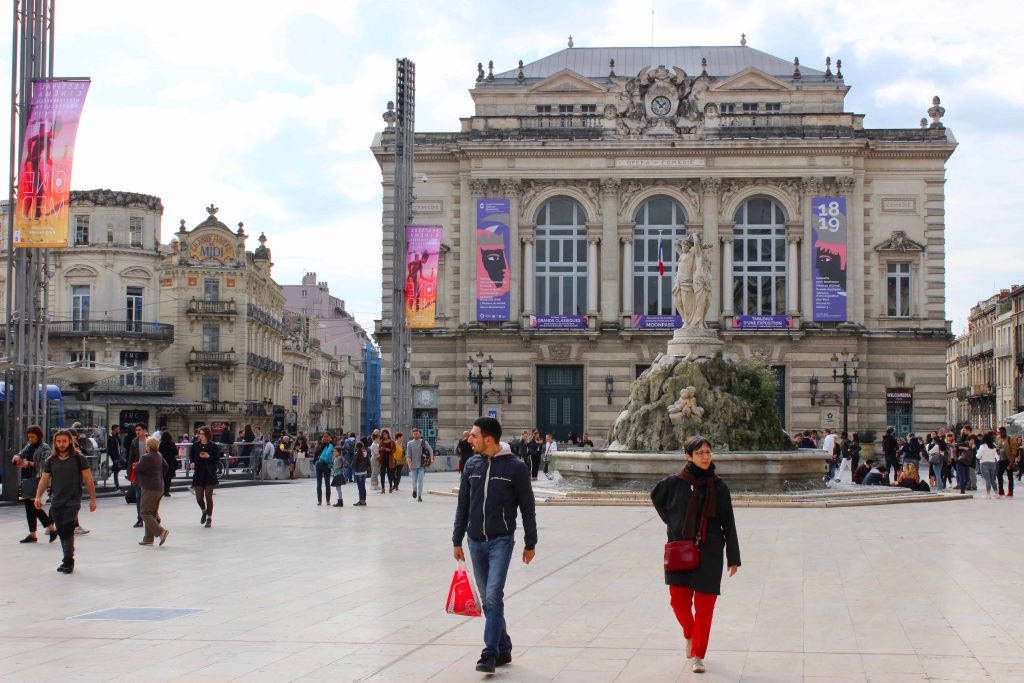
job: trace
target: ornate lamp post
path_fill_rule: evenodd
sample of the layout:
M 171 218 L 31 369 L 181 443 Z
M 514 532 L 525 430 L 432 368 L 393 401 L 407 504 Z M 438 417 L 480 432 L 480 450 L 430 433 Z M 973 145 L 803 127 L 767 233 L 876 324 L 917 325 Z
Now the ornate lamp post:
M 483 387 L 485 379 L 489 384 L 493 379 L 493 373 L 494 363 L 493 358 L 489 355 L 485 358 L 482 352 L 478 351 L 475 356 L 468 357 L 466 362 L 467 374 L 467 379 L 471 387 L 475 388 L 476 400 L 478 407 L 478 417 L 483 417 Z M 486 366 L 486 375 L 483 373 Z
M 855 353 L 848 353 L 844 350 L 841 355 L 832 354 L 831 363 L 833 374 L 833 382 L 841 381 L 843 386 L 843 424 L 842 431 L 849 434 L 848 425 L 848 411 L 853 385 L 858 379 L 859 360 Z M 840 362 L 843 370 L 839 372 Z

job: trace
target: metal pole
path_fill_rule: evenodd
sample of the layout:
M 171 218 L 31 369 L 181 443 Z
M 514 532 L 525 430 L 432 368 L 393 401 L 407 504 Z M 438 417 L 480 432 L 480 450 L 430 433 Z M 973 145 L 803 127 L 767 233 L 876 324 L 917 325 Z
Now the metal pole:
M 392 313 L 392 421 L 397 432 L 410 433 L 412 420 L 411 401 L 411 331 L 407 326 L 405 316 L 406 248 L 406 233 L 410 220 L 414 155 L 415 115 L 415 64 L 407 58 L 396 59 L 396 104 L 393 226 Z

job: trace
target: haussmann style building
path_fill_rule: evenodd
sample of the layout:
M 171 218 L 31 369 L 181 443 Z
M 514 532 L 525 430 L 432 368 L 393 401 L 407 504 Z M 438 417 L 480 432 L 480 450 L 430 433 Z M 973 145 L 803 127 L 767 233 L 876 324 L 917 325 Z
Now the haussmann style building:
M 494 359 L 494 381 L 486 385 L 483 413 L 500 416 L 509 434 L 535 426 L 560 438 L 587 430 L 599 446 L 622 408 L 634 379 L 662 350 L 677 325 L 671 293 L 680 240 L 695 232 L 712 245 L 713 285 L 707 324 L 718 329 L 727 349 L 769 367 L 779 377 L 778 406 L 787 430 L 840 425 L 842 386 L 832 381 L 832 354 L 856 353 L 861 363 L 849 410 L 851 429 L 933 429 L 946 420 L 945 357 L 950 334 L 944 308 L 945 164 L 957 145 L 937 98 L 922 107 L 931 118 L 900 129 L 872 129 L 844 104 L 849 85 L 840 61 L 817 69 L 742 45 L 721 47 L 573 48 L 497 73 L 480 65 L 470 91 L 474 107 L 453 131 L 416 134 L 413 226 L 440 226 L 441 236 L 432 273 L 422 273 L 420 252 L 408 255 L 407 281 L 419 278 L 436 294 L 433 325 L 413 330 L 412 393 L 417 422 L 436 425 L 440 442 L 453 442 L 480 412 L 466 378 L 466 358 L 479 352 Z M 390 422 L 394 111 L 372 145 L 383 179 L 383 314 L 375 333 L 383 352 L 383 425 Z

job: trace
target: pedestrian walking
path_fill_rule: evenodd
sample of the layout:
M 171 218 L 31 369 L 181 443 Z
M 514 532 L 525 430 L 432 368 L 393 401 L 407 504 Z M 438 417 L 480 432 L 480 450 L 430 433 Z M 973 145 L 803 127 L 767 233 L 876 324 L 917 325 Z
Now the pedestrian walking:
M 855 472 L 858 468 L 860 463 L 862 447 L 860 440 L 859 433 L 854 432 L 848 445 L 848 449 L 850 461 L 851 472 Z
M 331 478 L 334 456 L 334 446 L 331 441 L 331 435 L 325 432 L 322 436 L 317 448 L 315 465 L 317 505 L 322 507 L 324 494 L 326 497 L 327 504 L 330 505 L 331 495 L 330 490 Z M 339 502 L 341 497 L 339 486 Z
M 342 443 L 341 448 L 342 454 L 344 461 L 343 474 L 346 483 L 353 480 L 353 464 L 358 440 L 355 433 L 350 431 L 346 436 Z
M 948 451 L 945 439 L 936 438 L 932 441 L 928 451 L 928 458 L 929 464 L 934 480 L 934 487 L 939 491 L 944 491 L 945 487 L 944 475 L 943 471 L 945 467 Z
M 539 470 L 543 456 L 545 445 L 544 441 L 538 430 L 534 429 L 531 436 L 532 437 L 528 448 L 530 459 L 531 480 L 536 481 L 538 477 Z
M 472 447 L 469 441 L 470 431 L 463 431 L 462 437 L 457 443 L 455 449 L 459 459 L 458 466 L 458 473 L 462 472 L 465 464 L 473 454 Z
M 379 467 L 378 475 L 381 495 L 390 492 L 385 490 L 385 482 L 386 478 L 390 478 L 390 462 L 394 452 L 395 444 L 391 437 L 389 430 L 384 429 L 381 433 L 377 454 L 375 461 Z
M 1011 498 L 1014 492 L 1013 469 L 1013 463 L 1016 459 L 1016 440 L 1012 437 L 1007 437 L 1006 427 L 1000 427 L 995 442 L 999 458 L 997 468 L 998 492 L 1000 496 L 1006 495 Z M 1004 474 L 1007 480 L 1007 487 L 1004 491 Z
M 504 587 L 513 551 L 517 511 L 521 513 L 524 530 L 523 563 L 528 564 L 534 559 L 537 536 L 535 503 L 529 472 L 524 464 L 513 456 L 508 445 L 500 441 L 502 429 L 497 419 L 481 416 L 474 423 L 469 439 L 476 455 L 468 460 L 461 476 L 453 533 L 454 557 L 457 561 L 466 561 L 461 542 L 467 535 L 473 569 L 485 616 L 484 647 L 475 671 L 494 674 L 496 667 L 512 663 L 512 645 L 504 615 Z
M 337 501 L 333 507 L 344 507 L 342 487 L 348 482 L 345 473 L 347 468 L 351 469 L 351 461 L 347 461 L 341 449 L 334 444 L 331 455 L 332 459 L 331 468 L 331 484 L 335 489 L 337 496 Z
M 51 455 L 45 460 L 36 493 L 34 504 L 37 510 L 42 510 L 44 494 L 49 488 L 51 496 L 51 505 L 49 513 L 61 542 L 63 558 L 56 571 L 67 574 L 74 572 L 75 562 L 74 533 L 81 504 L 83 483 L 90 496 L 90 511 L 96 511 L 96 492 L 88 462 L 84 455 L 73 446 L 72 438 L 68 430 L 59 430 L 54 435 Z
M 882 439 L 882 446 L 884 457 L 885 465 L 894 471 L 892 477 L 894 480 L 898 475 L 900 470 L 898 456 L 898 444 L 893 426 L 887 427 Z M 888 469 L 886 473 L 888 476 Z
M 106 451 L 109 462 L 109 466 L 112 474 L 115 488 L 120 492 L 119 473 L 124 466 L 124 446 L 121 434 L 121 425 L 115 424 L 110 427 L 110 431 L 106 441 Z
M 412 497 L 422 503 L 422 495 L 424 484 L 425 468 L 431 464 L 433 459 L 433 452 L 429 443 L 423 440 L 419 429 L 413 428 L 412 433 L 412 438 L 408 443 L 405 449 L 405 464 L 409 467 L 410 475 L 412 479 Z
M 137 463 L 146 452 L 145 442 L 148 437 L 145 423 L 139 422 L 134 426 L 134 436 L 128 443 L 125 456 L 126 468 L 131 486 L 130 494 L 134 499 L 137 515 L 134 528 L 142 528 L 143 524 L 141 516 L 141 490 L 135 483 L 134 468 Z
M 160 433 L 159 442 L 159 452 L 167 465 L 167 469 L 163 473 L 163 496 L 169 497 L 171 495 L 170 490 L 172 482 L 178 468 L 178 447 L 175 443 L 171 432 L 164 428 Z
M 198 505 L 202 511 L 201 522 L 206 528 L 210 528 L 212 524 L 214 489 L 219 483 L 217 472 L 217 468 L 222 456 L 221 448 L 213 442 L 211 429 L 205 425 L 198 428 L 198 438 L 192 445 L 190 451 L 190 467 L 193 471 L 193 487 Z
M 976 455 L 978 466 L 984 480 L 986 498 L 992 498 L 997 490 L 996 478 L 996 474 L 999 456 L 995 446 L 992 433 L 988 432 L 984 436 L 977 449 Z
M 370 451 L 362 444 L 358 442 L 355 444 L 354 457 L 352 463 L 353 475 L 357 486 L 359 501 L 354 505 L 359 506 L 366 506 L 366 479 L 371 470 L 371 460 Z M 371 443 L 377 444 L 376 436 Z
M 165 542 L 170 532 L 161 523 L 159 512 L 160 503 L 165 494 L 165 485 L 166 475 L 170 468 L 165 455 L 161 452 L 165 437 L 169 440 L 176 453 L 176 448 L 168 431 L 164 431 L 159 439 L 154 436 L 148 437 L 146 441 L 147 452 L 138 462 L 135 469 L 136 478 L 135 480 L 141 491 L 141 509 L 145 529 L 143 538 L 139 545 L 152 546 L 155 539 L 159 538 L 161 547 Z
M 976 456 L 973 445 L 973 436 L 957 444 L 956 475 L 957 483 L 962 495 L 969 489 L 970 479 L 969 473 L 976 463 Z
M 49 532 L 49 539 L 52 544 L 57 536 L 56 527 L 46 512 L 42 508 L 37 509 L 34 503 L 38 486 L 45 463 L 51 452 L 49 445 L 45 443 L 43 429 L 38 425 L 30 425 L 26 431 L 26 444 L 12 460 L 16 472 L 20 471 L 21 479 L 18 492 L 25 510 L 29 533 L 20 543 L 37 543 L 37 523 L 41 522 Z
M 403 445 L 403 440 L 404 436 L 402 432 L 397 432 L 395 436 L 394 447 L 389 463 L 389 469 L 388 476 L 391 492 L 398 491 L 404 465 L 405 465 L 405 449 Z
M 711 443 L 702 436 L 693 436 L 683 445 L 687 464 L 677 473 L 660 482 L 650 493 L 654 506 L 667 528 L 668 542 L 696 539 L 699 549 L 699 562 L 696 568 L 687 570 L 665 571 L 665 581 L 669 588 L 672 608 L 683 630 L 688 656 L 693 673 L 703 673 L 714 608 L 721 589 L 724 550 L 730 577 L 734 575 L 741 564 L 739 546 L 729 488 L 715 473 Z
M 371 437 L 371 443 L 369 449 L 371 468 L 371 483 L 374 490 L 380 488 L 378 480 L 379 476 L 380 464 L 381 459 L 379 449 L 380 447 L 381 435 L 380 431 L 375 429 Z M 383 494 L 383 489 L 380 490 Z
M 295 463 L 295 458 L 291 436 L 285 433 L 279 441 L 277 449 L 276 457 L 282 460 L 287 467 L 289 474 L 289 479 L 294 479 Z
M 548 479 L 552 478 L 549 472 L 550 463 L 552 458 L 557 454 L 558 450 L 557 444 L 552 433 L 547 433 L 546 440 L 542 457 L 543 463 L 543 471 Z
M 850 451 L 850 441 L 847 432 L 843 431 L 840 435 L 838 445 L 840 453 L 840 465 L 835 478 L 836 483 L 840 482 L 844 473 L 850 471 L 852 482 L 852 457 Z

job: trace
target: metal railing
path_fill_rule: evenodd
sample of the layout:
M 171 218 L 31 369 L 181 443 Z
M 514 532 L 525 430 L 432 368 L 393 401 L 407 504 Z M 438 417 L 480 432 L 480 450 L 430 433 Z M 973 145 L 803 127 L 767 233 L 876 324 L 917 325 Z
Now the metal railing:
M 267 357 L 251 352 L 247 352 L 247 364 L 251 367 L 280 375 L 284 375 L 284 364 Z
M 130 373 L 124 375 L 103 380 L 93 385 L 91 392 L 106 393 L 154 393 L 173 394 L 175 390 L 175 377 L 149 375 L 141 373 Z
M 174 342 L 174 326 L 160 323 L 151 323 L 132 321 L 91 320 L 54 321 L 47 324 L 47 328 L 49 337 L 74 337 L 101 336 L 140 339 L 150 339 L 159 341 Z
M 519 117 L 519 125 L 521 129 L 577 128 L 602 128 L 602 117 L 597 114 L 575 114 L 571 115 L 547 114 L 545 115 L 527 116 Z
M 237 303 L 233 300 L 204 300 L 190 299 L 188 306 L 187 313 L 191 315 L 237 315 Z
M 234 367 L 237 363 L 236 354 L 233 350 L 229 351 L 200 351 L 191 349 L 187 365 L 197 366 L 220 367 Z
M 274 316 L 269 312 L 254 304 L 248 303 L 246 309 L 247 316 L 279 332 L 283 332 L 284 328 L 284 324 L 282 320 Z
M 322 376 L 322 372 L 318 369 L 309 369 L 309 378 L 310 382 L 320 383 Z

